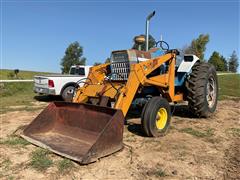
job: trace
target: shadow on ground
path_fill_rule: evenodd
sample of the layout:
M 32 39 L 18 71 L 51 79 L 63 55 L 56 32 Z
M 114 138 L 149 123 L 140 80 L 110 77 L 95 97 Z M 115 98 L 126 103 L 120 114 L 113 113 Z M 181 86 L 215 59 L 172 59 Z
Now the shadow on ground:
M 144 134 L 144 132 L 142 128 L 141 124 L 130 123 L 132 124 L 128 124 L 127 128 L 129 132 L 130 132 L 136 135 L 144 137 L 148 137 Z
M 49 102 L 58 101 L 62 101 L 64 100 L 60 97 L 62 96 L 58 96 L 44 95 L 38 95 L 40 96 L 35 96 L 34 99 L 41 102 Z
M 130 109 L 128 113 L 126 118 L 125 125 L 127 125 L 127 129 L 132 133 L 141 136 L 146 137 L 146 136 L 143 131 L 141 124 L 141 115 L 142 109 Z M 190 111 L 187 105 L 174 105 L 176 106 L 171 106 L 172 117 L 173 116 L 175 116 L 185 118 L 189 118 L 193 119 L 194 117 Z
M 176 116 L 186 118 L 194 118 L 192 114 L 189 109 L 188 105 L 177 105 L 173 106 L 172 104 L 171 109 L 172 116 Z M 130 108 L 128 114 L 127 112 L 126 120 L 134 118 L 141 118 L 142 109 L 134 109 Z
M 171 106 L 171 109 L 173 113 L 173 116 L 176 116 L 186 118 L 194 118 L 194 117 L 190 111 L 188 105 L 175 105 L 175 109 L 174 106 Z

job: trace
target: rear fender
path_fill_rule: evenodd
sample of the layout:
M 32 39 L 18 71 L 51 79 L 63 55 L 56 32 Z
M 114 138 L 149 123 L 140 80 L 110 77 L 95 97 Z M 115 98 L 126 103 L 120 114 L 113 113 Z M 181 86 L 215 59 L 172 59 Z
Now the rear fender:
M 185 56 L 184 54 L 184 58 L 183 60 L 179 66 L 177 70 L 177 72 L 183 72 L 187 73 L 191 72 L 191 70 L 194 65 L 198 60 L 199 62 L 199 58 L 195 55 L 190 54 L 186 54 Z

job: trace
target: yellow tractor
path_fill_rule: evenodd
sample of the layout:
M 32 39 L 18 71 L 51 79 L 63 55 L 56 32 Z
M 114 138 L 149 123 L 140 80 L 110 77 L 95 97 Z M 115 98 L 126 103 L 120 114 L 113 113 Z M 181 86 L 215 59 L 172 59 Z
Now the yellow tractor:
M 188 101 L 189 108 L 194 115 L 200 117 L 207 117 L 214 113 L 217 105 L 218 85 L 215 68 L 210 64 L 200 61 L 198 57 L 194 55 L 185 55 L 180 63 L 176 63 L 179 53 L 177 49 L 170 49 L 167 43 L 163 41 L 158 41 L 155 48 L 148 49 L 148 30 L 150 18 L 154 16 L 155 11 L 147 17 L 146 24 L 146 35 L 135 38 L 140 44 L 145 42 L 145 51 L 132 49 L 127 50 L 113 51 L 111 55 L 111 59 L 110 63 L 92 67 L 86 81 L 77 83 L 84 83 L 83 87 L 76 89 L 73 98 L 73 102 L 54 102 L 49 104 L 24 130 L 22 137 L 32 143 L 41 147 L 46 148 L 58 154 L 76 161 L 82 164 L 87 164 L 95 161 L 99 158 L 103 157 L 123 149 L 123 132 L 124 120 L 133 101 L 143 105 L 141 115 L 141 120 L 142 128 L 146 136 L 156 137 L 165 135 L 169 129 L 171 117 L 171 111 L 169 103 L 176 103 L 184 101 Z

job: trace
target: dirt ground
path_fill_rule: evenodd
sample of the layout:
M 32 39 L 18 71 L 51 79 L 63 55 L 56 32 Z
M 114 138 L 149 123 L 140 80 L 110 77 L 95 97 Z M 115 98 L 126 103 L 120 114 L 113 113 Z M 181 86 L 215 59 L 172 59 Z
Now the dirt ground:
M 59 172 L 55 163 L 44 172 L 38 171 L 29 166 L 31 152 L 38 148 L 31 144 L 21 147 L 17 147 L 3 143 L 0 144 L 0 179 L 68 179 L 165 179 L 240 179 L 240 102 L 232 100 L 219 101 L 216 114 L 212 117 L 208 119 L 197 119 L 191 118 L 185 106 L 177 106 L 172 121 L 170 130 L 166 136 L 157 138 L 152 138 L 144 137 L 140 130 L 140 118 L 128 118 L 127 124 L 124 131 L 124 142 L 125 146 L 123 150 L 110 156 L 103 158 L 96 162 L 91 164 L 82 166 L 75 162 L 73 168 L 63 173 Z M 38 109 L 34 111 L 14 111 L 1 115 L 1 141 L 4 141 L 14 134 L 18 128 L 31 122 L 42 110 Z M 55 162 L 63 158 L 55 154 L 51 154 L 51 159 Z M 43 102 L 41 106 L 47 106 Z

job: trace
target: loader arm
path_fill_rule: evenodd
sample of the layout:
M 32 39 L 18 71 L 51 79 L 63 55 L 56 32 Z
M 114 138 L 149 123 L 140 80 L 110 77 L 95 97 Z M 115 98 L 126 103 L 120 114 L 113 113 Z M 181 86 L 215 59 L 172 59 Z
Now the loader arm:
M 91 69 L 88 78 L 85 85 L 81 88 L 79 88 L 72 102 L 79 103 L 85 103 L 89 101 L 89 99 L 98 99 L 98 105 L 107 105 L 102 103 L 102 99 L 107 98 L 115 102 L 113 108 L 122 110 L 125 117 L 133 100 L 140 86 L 154 86 L 159 88 L 164 89 L 163 95 L 170 101 L 179 101 L 183 99 L 182 94 L 175 95 L 174 87 L 175 67 L 175 61 L 176 55 L 174 51 L 173 51 L 162 56 L 152 59 L 136 64 L 132 64 L 130 70 L 129 76 L 127 82 L 116 81 L 112 81 L 106 78 L 109 68 L 109 64 L 105 64 L 94 67 Z M 168 62 L 169 66 L 168 71 L 164 74 L 159 75 L 150 77 L 147 76 L 158 68 L 164 63 Z

